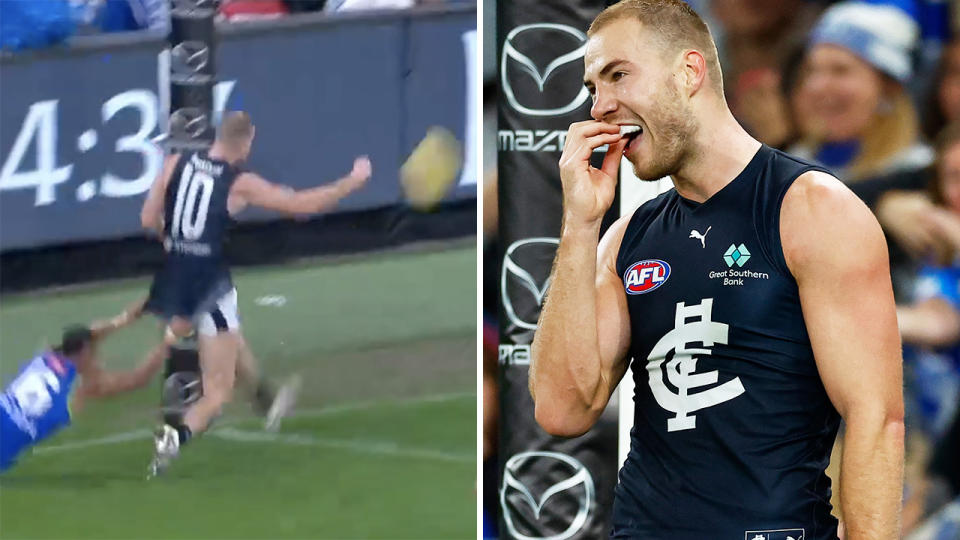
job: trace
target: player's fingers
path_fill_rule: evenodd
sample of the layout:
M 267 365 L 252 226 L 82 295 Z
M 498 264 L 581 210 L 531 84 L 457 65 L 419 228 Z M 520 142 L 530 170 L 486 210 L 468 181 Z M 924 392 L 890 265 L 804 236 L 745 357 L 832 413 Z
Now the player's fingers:
M 574 150 L 565 153 L 567 154 L 565 161 L 569 163 L 584 163 L 590 160 L 595 150 L 605 145 L 613 144 L 622 139 L 618 132 L 614 134 L 603 133 L 586 138 L 580 141 L 579 145 L 570 147 Z
M 569 128 L 565 143 L 570 146 L 579 145 L 580 141 L 603 133 L 612 134 L 619 134 L 619 126 L 612 124 L 594 121 L 584 121 L 571 124 Z
M 585 138 L 604 133 L 619 133 L 620 127 L 619 125 L 595 121 L 587 121 L 578 126 L 577 131 L 578 135 Z
M 623 150 L 630 140 L 624 137 L 615 142 L 611 143 L 608 148 L 601 166 L 601 171 L 609 177 L 616 179 L 619 166 Z

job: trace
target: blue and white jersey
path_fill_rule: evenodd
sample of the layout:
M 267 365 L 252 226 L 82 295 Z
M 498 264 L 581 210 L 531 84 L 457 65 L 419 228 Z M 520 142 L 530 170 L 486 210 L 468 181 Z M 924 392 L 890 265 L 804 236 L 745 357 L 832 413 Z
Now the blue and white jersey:
M 69 397 L 76 374 L 76 369 L 72 362 L 51 352 L 43 352 L 25 364 L 17 376 L 0 395 L 0 472 L 9 468 L 22 450 L 53 434 L 70 423 Z

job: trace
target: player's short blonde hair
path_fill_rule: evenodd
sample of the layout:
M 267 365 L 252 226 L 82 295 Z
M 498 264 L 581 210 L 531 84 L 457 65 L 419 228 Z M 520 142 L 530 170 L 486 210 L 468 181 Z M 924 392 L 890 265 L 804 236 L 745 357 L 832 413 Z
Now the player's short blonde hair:
M 705 59 L 711 86 L 719 95 L 723 95 L 722 73 L 716 46 L 709 29 L 701 17 L 684 0 L 623 0 L 602 11 L 594 20 L 587 33 L 590 37 L 609 24 L 623 18 L 632 18 L 641 23 L 666 53 L 678 53 L 687 49 L 694 49 L 701 53 Z
M 219 139 L 229 144 L 245 143 L 253 136 L 253 125 L 249 114 L 243 111 L 232 111 L 225 114 L 222 119 L 218 134 Z

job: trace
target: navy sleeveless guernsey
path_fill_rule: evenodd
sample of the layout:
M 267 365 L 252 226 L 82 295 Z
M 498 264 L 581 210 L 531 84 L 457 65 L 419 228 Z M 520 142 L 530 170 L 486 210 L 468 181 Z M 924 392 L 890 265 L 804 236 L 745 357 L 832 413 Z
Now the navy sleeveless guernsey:
M 830 515 L 830 479 L 824 474 L 840 421 L 819 376 L 801 310 L 797 284 L 785 262 L 780 239 L 780 208 L 787 189 L 802 172 L 823 169 L 763 145 L 739 176 L 703 203 L 690 202 L 671 190 L 637 208 L 628 225 L 616 260 L 626 293 L 632 334 L 630 353 L 635 384 L 635 417 L 630 452 L 620 472 L 613 510 L 613 537 L 652 540 L 836 540 L 837 520 Z
M 191 318 L 213 309 L 220 298 L 232 290 L 232 280 L 223 252 L 223 247 L 231 221 L 227 203 L 232 184 L 242 171 L 228 162 L 211 158 L 204 152 L 182 154 L 173 170 L 165 194 L 163 243 L 166 254 L 164 264 L 155 276 L 146 308 L 166 318 L 177 316 Z

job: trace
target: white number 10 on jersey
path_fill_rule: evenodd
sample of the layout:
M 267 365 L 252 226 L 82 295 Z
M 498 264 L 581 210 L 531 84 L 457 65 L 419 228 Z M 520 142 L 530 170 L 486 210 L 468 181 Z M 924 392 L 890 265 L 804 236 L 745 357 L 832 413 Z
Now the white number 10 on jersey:
M 182 172 L 175 202 L 173 221 L 171 225 L 171 237 L 176 238 L 182 238 L 186 240 L 196 240 L 200 238 L 204 229 L 214 185 L 214 179 L 204 171 L 195 171 L 193 164 L 188 162 Z

